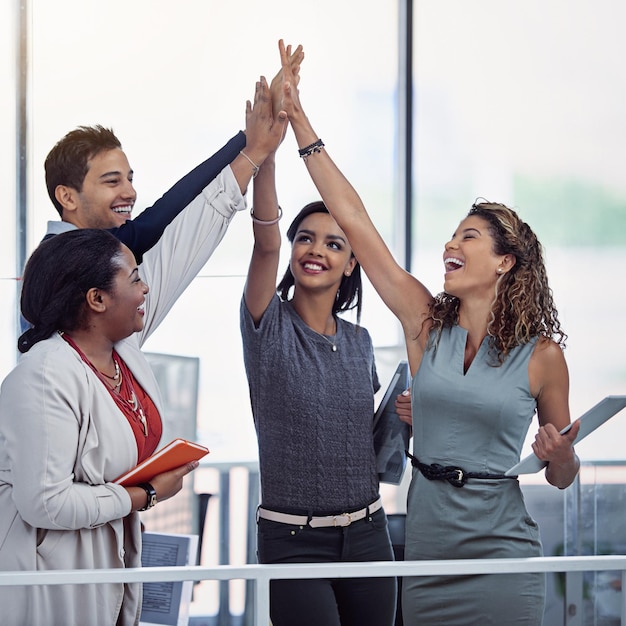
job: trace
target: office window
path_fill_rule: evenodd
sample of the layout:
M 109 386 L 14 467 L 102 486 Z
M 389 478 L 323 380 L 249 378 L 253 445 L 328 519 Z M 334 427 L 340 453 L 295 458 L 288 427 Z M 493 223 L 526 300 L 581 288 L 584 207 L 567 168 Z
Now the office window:
M 360 192 L 384 233 L 393 233 L 395 166 L 395 93 L 397 69 L 397 11 L 394 3 L 322 1 L 293 10 L 293 3 L 280 0 L 269 5 L 250 1 L 227 2 L 190 0 L 174 3 L 161 0 L 112 0 L 106 4 L 78 0 L 31 0 L 32 92 L 29 106 L 30 154 L 29 251 L 41 240 L 48 220 L 58 218 L 44 185 L 43 162 L 53 144 L 76 125 L 97 123 L 114 128 L 134 170 L 138 198 L 134 214 L 153 203 L 172 184 L 245 126 L 245 100 L 253 99 L 255 82 L 263 74 L 270 80 L 279 68 L 278 39 L 304 44 L 306 56 L 301 73 L 301 95 L 314 125 L 338 164 Z M 199 436 L 212 450 L 212 459 L 248 457 L 257 454 L 239 333 L 239 305 L 252 244 L 250 217 L 238 214 L 218 250 L 145 347 L 148 351 L 200 358 Z M 277 182 L 281 205 L 284 209 L 283 232 L 302 205 L 319 198 L 298 155 L 295 141 L 289 132 L 277 156 Z M 367 291 L 363 320 L 380 346 L 397 343 L 397 328 L 383 321 L 387 313 L 374 292 Z M 396 363 L 382 355 L 381 377 L 391 376 Z
M 18 108 L 16 83 L 17 69 L 16 41 L 18 24 L 18 17 L 14 6 L 4 6 L 0 11 L 0 87 L 0 165 L 0 206 L 2 206 L 2 228 L 0 232 L 0 298 L 3 304 L 2 313 L 0 317 L 0 337 L 5 347 L 0 356 L 0 373 L 4 376 L 14 364 L 16 355 L 15 342 L 17 275 L 16 260 L 16 218 L 16 117 Z
M 416 103 L 416 162 L 414 174 L 416 208 L 414 273 L 422 277 L 433 292 L 441 291 L 443 280 L 441 256 L 445 243 L 478 196 L 513 206 L 535 231 L 545 248 L 549 276 L 560 318 L 569 339 L 565 355 L 570 369 L 572 417 L 577 417 L 606 395 L 626 393 L 625 336 L 623 326 L 626 292 L 619 268 L 626 244 L 626 182 L 621 159 L 626 138 L 626 91 L 619 79 L 624 49 L 620 28 L 625 16 L 622 4 L 566 1 L 510 3 L 454 0 L 442 3 L 425 1 L 415 3 L 414 71 Z M 580 455 L 593 459 L 623 459 L 623 418 L 617 417 L 577 448 Z

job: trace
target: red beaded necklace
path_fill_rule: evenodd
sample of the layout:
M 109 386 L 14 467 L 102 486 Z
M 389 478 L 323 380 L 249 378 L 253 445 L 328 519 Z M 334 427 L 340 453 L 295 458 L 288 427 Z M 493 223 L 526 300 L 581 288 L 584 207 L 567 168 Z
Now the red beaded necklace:
M 126 364 L 118 355 L 115 350 L 111 351 L 115 367 L 115 374 L 112 376 L 106 374 L 97 369 L 69 336 L 64 333 L 58 332 L 68 344 L 70 344 L 103 383 L 122 412 L 128 417 L 141 424 L 142 430 L 144 437 L 148 437 L 148 424 L 142 404 L 135 391 L 132 381 L 132 377 Z

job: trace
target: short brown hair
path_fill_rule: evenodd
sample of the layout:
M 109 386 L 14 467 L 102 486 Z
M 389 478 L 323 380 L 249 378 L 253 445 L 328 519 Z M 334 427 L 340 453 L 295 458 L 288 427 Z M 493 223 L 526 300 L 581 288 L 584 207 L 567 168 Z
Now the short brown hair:
M 99 125 L 92 126 L 80 126 L 69 132 L 60 140 L 56 144 L 49 153 L 44 163 L 46 184 L 49 196 L 61 217 L 64 209 L 56 198 L 55 193 L 57 186 L 62 185 L 70 187 L 80 192 L 86 175 L 88 171 L 88 162 L 96 155 L 104 151 L 115 149 L 121 149 L 121 143 L 112 130 Z

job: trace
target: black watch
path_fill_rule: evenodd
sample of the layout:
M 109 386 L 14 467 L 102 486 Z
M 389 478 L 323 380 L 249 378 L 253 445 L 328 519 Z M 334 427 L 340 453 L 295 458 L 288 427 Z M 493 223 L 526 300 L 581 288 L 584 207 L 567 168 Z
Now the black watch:
M 146 505 L 138 511 L 145 511 L 153 507 L 157 504 L 157 495 L 156 491 L 153 486 L 149 483 L 144 483 L 137 485 L 137 486 L 145 490 L 147 497 L 147 501 Z

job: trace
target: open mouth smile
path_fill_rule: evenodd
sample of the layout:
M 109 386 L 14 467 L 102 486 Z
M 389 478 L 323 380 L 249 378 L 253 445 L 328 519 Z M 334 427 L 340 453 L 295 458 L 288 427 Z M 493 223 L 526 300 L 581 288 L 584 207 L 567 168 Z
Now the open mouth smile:
M 326 270 L 326 268 L 322 265 L 318 263 L 312 262 L 305 262 L 302 266 L 305 271 L 318 273 Z
M 444 265 L 447 272 L 452 272 L 461 268 L 466 264 L 461 259 L 454 257 L 448 257 L 444 259 Z
M 132 211 L 133 205 L 120 205 L 122 206 L 117 206 L 112 208 L 112 211 L 119 214 L 123 214 L 130 215 Z

